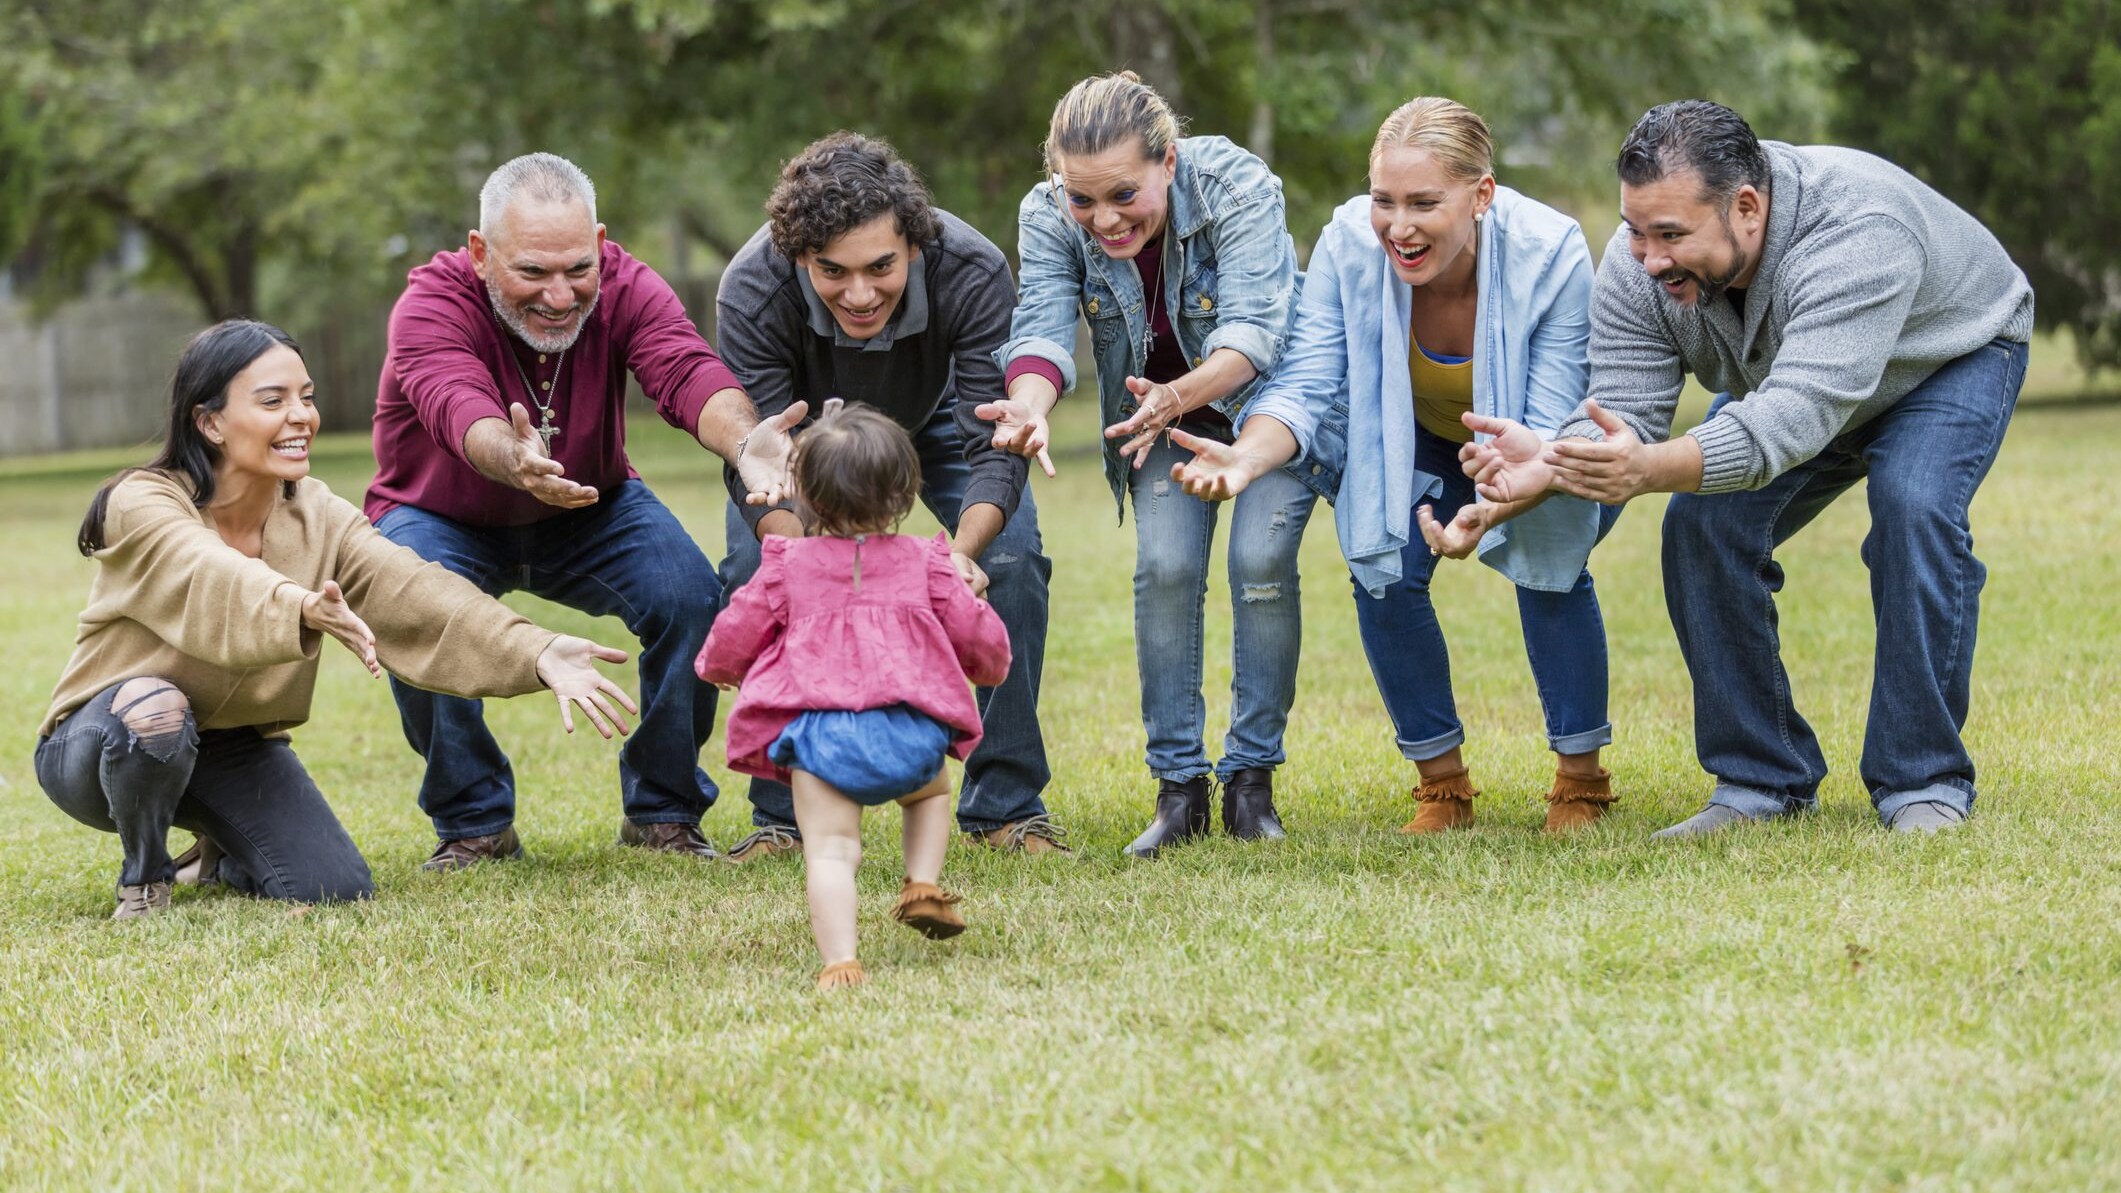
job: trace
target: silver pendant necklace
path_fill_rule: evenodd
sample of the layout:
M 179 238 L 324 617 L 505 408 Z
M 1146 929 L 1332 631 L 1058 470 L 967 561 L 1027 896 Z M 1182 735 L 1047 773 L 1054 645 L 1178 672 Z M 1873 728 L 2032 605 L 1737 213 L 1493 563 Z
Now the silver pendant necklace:
M 561 428 L 554 423 L 553 406 L 557 399 L 559 391 L 555 389 L 551 400 L 541 400 L 520 360 L 511 348 L 507 348 L 509 358 L 513 361 L 529 395 L 540 416 L 539 424 L 535 429 L 541 440 L 543 450 L 548 458 L 552 455 L 552 442 L 561 432 Z M 564 376 L 565 348 L 557 354 L 554 366 L 554 384 L 558 385 Z

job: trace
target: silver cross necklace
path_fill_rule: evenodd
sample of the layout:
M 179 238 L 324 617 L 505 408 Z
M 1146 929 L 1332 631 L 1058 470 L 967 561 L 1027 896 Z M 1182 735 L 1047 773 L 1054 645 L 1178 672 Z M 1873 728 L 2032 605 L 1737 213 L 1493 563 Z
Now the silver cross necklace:
M 554 423 L 553 405 L 558 396 L 558 389 L 554 390 L 552 400 L 540 400 L 537 390 L 513 349 L 507 348 L 508 354 L 540 415 L 539 425 L 535 429 L 540 438 L 545 454 L 551 456 L 552 440 L 561 433 L 561 428 Z M 565 348 L 558 353 L 554 366 L 555 385 L 564 377 Z

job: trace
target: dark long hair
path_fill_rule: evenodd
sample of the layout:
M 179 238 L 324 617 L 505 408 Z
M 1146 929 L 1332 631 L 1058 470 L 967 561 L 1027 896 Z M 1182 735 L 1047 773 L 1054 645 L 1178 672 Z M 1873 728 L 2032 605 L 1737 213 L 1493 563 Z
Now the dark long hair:
M 195 505 L 204 508 L 215 494 L 215 468 L 222 456 L 218 447 L 206 439 L 198 424 L 199 411 L 217 412 L 225 407 L 230 383 L 256 360 L 277 345 L 301 353 L 300 347 L 285 331 L 263 322 L 237 319 L 220 322 L 195 335 L 180 356 L 172 381 L 168 425 L 160 452 L 144 466 L 123 470 L 103 485 L 91 501 L 77 535 L 77 546 L 84 556 L 103 550 L 107 504 L 112 489 L 127 477 L 141 470 L 161 471 L 189 480 Z

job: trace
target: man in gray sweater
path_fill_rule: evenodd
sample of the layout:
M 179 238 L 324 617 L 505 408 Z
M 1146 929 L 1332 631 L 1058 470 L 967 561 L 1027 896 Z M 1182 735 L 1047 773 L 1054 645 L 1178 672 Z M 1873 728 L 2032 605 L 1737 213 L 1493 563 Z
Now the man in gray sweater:
M 1877 627 L 1874 684 L 1860 772 L 1882 822 L 1896 831 L 1932 831 L 1961 823 L 1973 808 L 1976 771 L 1963 742 L 1983 566 L 1973 555 L 1967 507 L 1997 454 L 2024 378 L 2034 308 L 2030 286 L 1996 239 L 1972 217 L 1892 163 L 1854 150 L 1760 142 L 1737 112 L 1705 101 L 1679 101 L 1650 110 L 1631 131 L 1619 155 L 1623 224 L 1606 249 L 1593 300 L 1589 399 L 1549 445 L 1519 427 L 1495 424 L 1496 439 L 1467 451 L 1466 466 L 1490 501 L 1525 500 L 1550 489 L 1613 504 L 1646 492 L 1673 492 L 1663 528 L 1663 563 L 1668 609 L 1695 687 L 1697 754 L 1716 784 L 1706 810 L 1656 835 L 1691 838 L 1735 823 L 1810 811 L 1827 768 L 1814 733 L 1795 709 L 1781 660 L 1774 598 L 1784 579 L 1772 552 L 1859 480 L 1867 479 L 1872 528 L 1864 543 Z M 1719 394 L 1707 418 L 1684 437 L 1669 437 L 1685 374 Z
M 817 141 L 788 163 L 767 206 L 770 221 L 731 259 L 717 295 L 717 336 L 724 359 L 764 410 L 781 411 L 800 401 L 816 412 L 831 397 L 870 404 L 907 429 L 920 456 L 923 503 L 951 533 L 954 563 L 969 585 L 986 596 L 1010 633 L 1013 663 L 1002 685 L 977 692 L 985 734 L 966 764 L 958 823 L 974 843 L 1006 851 L 1042 854 L 1069 852 L 1041 797 L 1051 775 L 1036 709 L 1048 620 L 1050 563 L 1044 554 L 1024 459 L 992 447 L 992 426 L 973 415 L 975 406 L 1004 397 L 1002 374 L 992 355 L 1008 335 L 1016 291 L 1005 255 L 970 225 L 935 207 L 915 171 L 882 141 L 842 131 Z M 761 534 L 802 535 L 793 507 L 746 505 L 747 490 L 733 469 L 725 469 L 731 499 L 726 515 L 727 553 L 720 570 L 726 601 L 758 568 Z M 752 780 L 754 832 L 725 855 L 738 864 L 799 848 L 791 794 L 783 784 Z

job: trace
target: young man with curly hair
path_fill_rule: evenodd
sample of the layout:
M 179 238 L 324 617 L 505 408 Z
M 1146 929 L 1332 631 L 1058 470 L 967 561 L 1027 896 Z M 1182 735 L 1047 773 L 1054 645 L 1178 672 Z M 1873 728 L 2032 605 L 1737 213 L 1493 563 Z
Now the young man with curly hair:
M 985 594 L 1009 631 L 1013 663 L 1003 684 L 977 693 L 986 736 L 967 762 L 958 824 L 978 845 L 1034 853 L 1066 853 L 1060 830 L 1046 814 L 1041 793 L 1051 777 L 1036 711 L 1048 615 L 1049 561 L 1043 553 L 1025 460 L 991 446 L 991 427 L 972 414 L 977 406 L 1006 396 L 994 353 L 1008 336 L 1016 290 L 1005 256 L 972 226 L 934 206 L 918 174 L 881 140 L 843 131 L 815 142 L 787 164 L 767 206 L 769 220 L 734 257 L 723 276 L 716 301 L 720 350 L 765 418 L 802 401 L 815 411 L 831 396 L 871 405 L 906 428 L 919 449 L 924 504 L 952 534 L 954 562 L 972 589 Z M 754 573 L 764 534 L 800 536 L 804 527 L 792 507 L 746 505 L 744 483 L 728 470 L 727 553 L 721 568 L 726 597 Z M 790 794 L 783 785 L 755 779 L 749 789 L 757 830 L 726 855 L 736 863 L 800 848 Z

